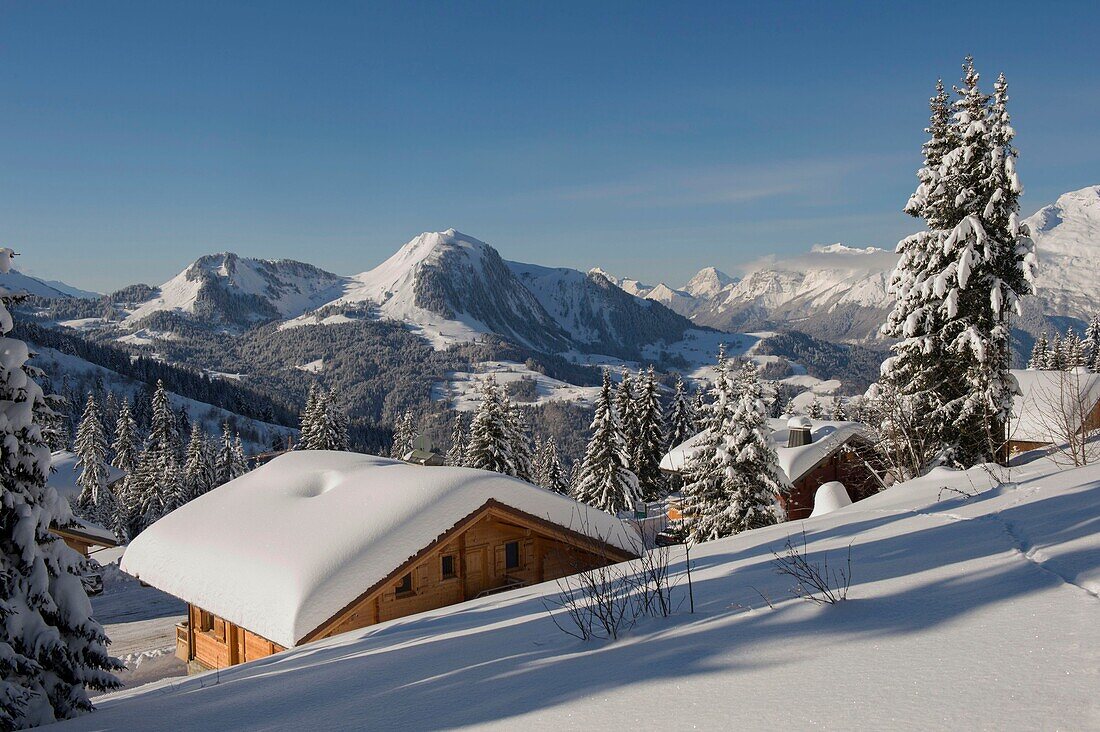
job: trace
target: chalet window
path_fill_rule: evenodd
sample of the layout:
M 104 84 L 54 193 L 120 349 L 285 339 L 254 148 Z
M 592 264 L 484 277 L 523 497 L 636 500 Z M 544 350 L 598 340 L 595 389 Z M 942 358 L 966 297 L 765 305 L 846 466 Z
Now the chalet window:
M 399 597 L 405 595 L 413 594 L 413 587 L 412 574 L 410 573 L 406 573 L 397 584 L 395 588 L 395 595 Z
M 505 569 L 518 569 L 520 566 L 520 549 L 518 540 L 505 543 Z
M 455 559 L 454 555 L 444 555 L 441 559 L 441 573 L 444 579 L 456 577 L 455 564 Z
M 199 610 L 199 626 L 198 630 L 203 631 L 212 631 L 214 624 L 214 617 L 212 613 L 204 610 Z

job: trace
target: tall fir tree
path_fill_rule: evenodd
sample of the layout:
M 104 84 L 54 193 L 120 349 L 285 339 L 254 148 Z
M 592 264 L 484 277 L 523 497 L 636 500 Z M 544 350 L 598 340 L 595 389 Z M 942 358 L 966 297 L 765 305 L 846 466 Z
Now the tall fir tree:
M 416 424 L 411 411 L 407 410 L 398 418 L 396 423 L 391 447 L 390 456 L 397 459 L 401 459 L 409 452 L 416 437 Z
M 660 470 L 660 462 L 663 456 L 666 439 L 664 418 L 659 393 L 659 387 L 653 366 L 649 366 L 635 388 L 636 405 L 634 410 L 637 432 L 632 463 L 632 468 L 637 477 L 642 498 L 647 501 L 654 501 L 664 497 L 667 493 L 666 488 L 667 484 Z
M 312 383 L 308 391 L 306 401 L 299 418 L 299 449 L 308 450 L 319 449 L 318 445 L 320 440 L 321 423 L 323 419 L 322 393 L 317 383 Z
M 465 465 L 466 435 L 466 428 L 465 419 L 462 413 L 455 411 L 450 438 L 450 444 L 445 459 L 447 465 L 459 467 Z
M 1094 315 L 1091 320 L 1085 331 L 1084 346 L 1086 364 L 1091 371 L 1095 372 L 1100 371 L 1100 333 L 1100 315 Z
M 333 438 L 331 445 L 328 449 L 339 451 L 350 451 L 349 420 L 347 409 L 334 386 L 328 391 L 326 400 L 332 426 L 331 431 Z
M 1007 84 L 999 77 L 993 96 L 982 93 L 971 58 L 964 62 L 965 74 L 947 126 L 941 125 L 943 93 L 933 99 L 933 118 L 919 185 L 905 211 L 924 219 L 928 229 L 902 240 L 898 246 L 899 262 L 888 284 L 896 303 L 882 332 L 898 340 L 883 367 L 882 381 L 893 381 L 892 387 L 942 446 L 941 454 L 955 464 L 966 466 L 1000 457 L 1016 384 L 1009 371 L 1010 314 L 1019 311 L 1021 298 L 1032 292 L 1035 262 L 1033 242 L 1018 216 L 1019 183 L 1007 109 Z
M 114 531 L 119 539 L 123 538 L 124 528 L 120 519 L 120 510 L 115 496 L 108 484 L 109 474 L 107 439 L 98 405 L 93 394 L 89 394 L 79 426 L 75 446 L 78 470 L 77 483 L 81 489 L 77 502 L 76 512 L 81 516 L 95 523 Z
M 73 520 L 68 504 L 45 484 L 51 459 L 39 419 L 48 409 L 42 390 L 31 376 L 27 344 L 8 336 L 14 325 L 8 308 L 15 298 L 0 290 L 0 430 L 0 441 L 5 446 L 0 456 L 0 728 L 19 729 L 74 717 L 93 708 L 87 691 L 118 688 L 120 682 L 110 673 L 123 665 L 107 655 L 105 631 L 91 615 L 91 607 L 81 581 L 85 561 L 50 530 L 51 525 L 65 525 Z M 0 273 L 9 272 L 13 251 L 0 248 Z
M 216 475 L 214 461 L 209 439 L 198 423 L 193 423 L 191 429 L 186 451 L 184 466 L 184 479 L 188 495 L 188 500 L 192 500 L 215 488 Z
M 515 446 L 514 437 L 509 411 L 494 379 L 488 377 L 482 382 L 480 402 L 471 423 L 469 440 L 466 447 L 465 463 L 467 467 L 497 472 L 510 475 L 516 475 L 516 465 L 513 452 Z
M 554 436 L 548 436 L 538 452 L 537 470 L 538 484 L 547 489 L 563 495 L 571 495 L 571 485 L 562 465 Z
M 1044 330 L 1034 342 L 1028 363 L 1027 368 L 1033 370 L 1043 370 L 1047 368 L 1050 346 L 1048 340 L 1047 334 Z
M 637 450 L 639 439 L 639 431 L 638 416 L 636 410 L 636 392 L 634 380 L 629 371 L 624 367 L 621 373 L 621 379 L 615 392 L 614 401 L 617 421 L 623 436 L 626 452 L 630 461 L 629 465 L 633 471 L 633 460 Z
M 713 420 L 706 438 L 707 449 L 692 458 L 689 471 L 691 481 L 685 488 L 691 537 L 697 541 L 706 541 L 781 522 L 785 517 L 778 497 L 789 490 L 786 478 L 779 467 L 775 448 L 770 439 L 765 406 L 754 362 L 748 361 L 742 367 L 736 378 L 737 389 L 728 386 L 734 380 L 724 379 L 716 385 Z
M 682 377 L 678 376 L 669 410 L 668 425 L 668 435 L 666 443 L 666 447 L 670 449 L 681 444 L 699 431 L 696 420 L 696 416 L 690 400 L 688 398 Z
M 512 475 L 528 482 L 533 482 L 534 468 L 534 459 L 532 453 L 530 431 L 524 409 L 504 397 L 504 403 L 514 468 Z
M 591 424 L 591 434 L 575 491 L 575 498 L 594 507 L 612 514 L 629 509 L 640 496 L 637 477 L 629 468 L 629 455 L 625 438 L 614 403 L 609 372 L 605 369 L 600 393 L 596 401 L 594 418 Z

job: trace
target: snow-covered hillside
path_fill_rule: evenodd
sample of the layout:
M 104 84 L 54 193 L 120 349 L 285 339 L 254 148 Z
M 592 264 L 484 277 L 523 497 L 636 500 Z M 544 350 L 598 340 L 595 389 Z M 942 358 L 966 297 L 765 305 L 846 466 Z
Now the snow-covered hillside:
M 1097 302 L 1096 284 L 1100 278 L 1100 186 L 1091 186 L 1080 190 L 1064 194 L 1053 204 L 1043 208 L 1025 221 L 1031 229 L 1040 263 L 1037 281 L 1040 310 L 1047 315 L 1064 316 L 1086 320 L 1100 308 Z
M 67 298 L 72 297 L 84 299 L 100 298 L 100 294 L 73 287 L 62 282 L 54 280 L 45 280 L 24 274 L 12 268 L 8 272 L 0 272 L 0 288 L 15 293 L 21 293 L 48 298 Z
M 290 260 L 268 260 L 244 258 L 232 253 L 222 253 L 201 257 L 172 279 L 160 286 L 156 295 L 131 311 L 125 319 L 126 325 L 132 325 L 157 312 L 174 312 L 192 315 L 216 325 L 246 324 L 279 318 L 295 317 L 328 302 L 346 279 L 307 264 Z
M 488 727 L 503 729 L 743 728 L 910 729 L 1096 729 L 1100 722 L 1096 669 L 1100 667 L 1100 467 L 1061 471 L 1043 459 L 1005 474 L 996 487 L 982 468 L 960 473 L 943 470 L 818 518 L 764 529 L 697 546 L 692 552 L 696 613 L 688 613 L 681 548 L 673 549 L 676 605 L 672 618 L 647 619 L 617 641 L 582 642 L 559 631 L 547 615 L 545 599 L 559 592 L 551 582 L 365 628 L 220 672 L 162 681 L 97 699 L 99 711 L 60 726 L 72 730 L 128 730 L 165 724 L 176 730 L 345 729 Z M 809 560 L 844 567 L 850 546 L 852 583 L 847 602 L 817 606 L 790 595 L 791 579 L 774 573 L 772 559 L 790 537 L 800 544 L 804 530 Z

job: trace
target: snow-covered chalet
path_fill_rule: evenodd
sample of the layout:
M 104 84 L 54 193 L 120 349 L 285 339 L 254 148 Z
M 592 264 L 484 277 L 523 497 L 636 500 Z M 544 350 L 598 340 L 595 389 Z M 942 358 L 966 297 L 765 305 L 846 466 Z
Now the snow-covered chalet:
M 420 466 L 380 457 L 343 452 L 297 451 L 288 453 L 192 501 L 159 520 L 134 539 L 122 558 L 123 570 L 188 603 L 188 620 L 177 627 L 177 654 L 194 670 L 224 667 L 261 658 L 293 646 L 389 620 L 636 557 L 638 540 L 632 529 L 614 517 L 557 494 L 501 474 L 465 468 Z
M 814 509 L 814 499 L 817 489 L 824 484 L 838 482 L 842 484 L 853 502 L 877 493 L 883 485 L 879 473 L 883 472 L 871 449 L 873 436 L 867 426 L 857 422 L 817 420 L 802 416 L 768 419 L 771 441 L 776 450 L 779 465 L 791 484 L 789 496 L 780 496 L 789 521 L 809 517 Z M 668 474 L 679 474 L 697 451 L 705 433 L 699 433 L 671 450 L 663 458 L 660 465 L 662 471 Z

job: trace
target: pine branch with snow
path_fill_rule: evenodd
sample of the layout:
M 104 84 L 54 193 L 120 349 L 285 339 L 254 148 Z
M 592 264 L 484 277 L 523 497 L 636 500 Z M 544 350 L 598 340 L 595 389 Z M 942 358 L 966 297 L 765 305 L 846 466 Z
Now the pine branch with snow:
M 600 393 L 596 400 L 594 417 L 591 426 L 591 434 L 574 493 L 575 499 L 612 514 L 629 509 L 640 497 L 637 477 L 629 468 L 629 455 L 625 438 L 613 400 L 610 375 L 605 368 Z
M 0 439 L 4 446 L 0 459 L 0 704 L 0 727 L 22 728 L 73 717 L 93 709 L 87 690 L 115 689 L 120 683 L 111 673 L 122 665 L 106 653 L 107 639 L 101 626 L 91 617 L 91 608 L 81 581 L 83 559 L 50 530 L 51 525 L 63 525 L 73 519 L 69 506 L 45 483 L 51 459 L 38 418 L 48 409 L 42 390 L 30 375 L 27 363 L 30 354 L 24 342 L 7 336 L 14 326 L 8 307 L 14 297 L 0 290 L 0 422 Z M 13 251 L 0 248 L 0 273 L 9 270 Z

